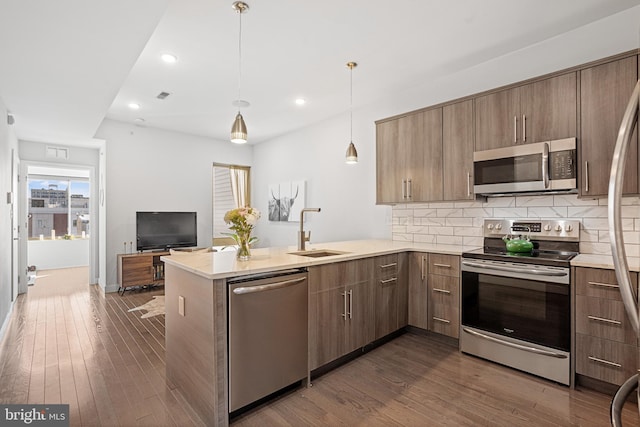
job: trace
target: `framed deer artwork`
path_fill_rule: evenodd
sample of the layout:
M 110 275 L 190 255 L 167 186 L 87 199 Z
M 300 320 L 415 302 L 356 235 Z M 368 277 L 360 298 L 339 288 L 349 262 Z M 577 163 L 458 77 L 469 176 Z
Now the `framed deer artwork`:
M 292 181 L 282 183 L 269 185 L 268 221 L 289 222 L 299 222 L 300 213 L 305 205 L 305 181 Z

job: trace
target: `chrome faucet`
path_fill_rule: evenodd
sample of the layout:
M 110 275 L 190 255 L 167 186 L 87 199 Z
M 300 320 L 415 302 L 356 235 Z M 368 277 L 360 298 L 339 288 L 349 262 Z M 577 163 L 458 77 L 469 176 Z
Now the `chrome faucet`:
M 298 251 L 305 251 L 305 242 L 310 241 L 310 232 L 305 232 L 303 227 L 304 215 L 305 212 L 319 212 L 322 210 L 319 208 L 302 208 L 300 215 L 300 229 L 298 235 Z

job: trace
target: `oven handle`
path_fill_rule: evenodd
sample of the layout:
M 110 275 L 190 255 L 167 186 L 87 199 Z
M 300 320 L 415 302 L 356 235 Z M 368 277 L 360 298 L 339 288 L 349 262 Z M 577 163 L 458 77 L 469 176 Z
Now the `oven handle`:
M 463 331 L 475 336 L 494 342 L 518 349 L 538 354 L 561 359 L 566 359 L 567 355 L 537 348 L 514 343 L 496 338 L 488 335 L 483 334 L 467 328 L 463 326 Z
M 545 276 L 567 276 L 568 273 L 565 271 L 548 271 L 532 269 L 525 269 L 511 268 L 506 266 L 492 265 L 490 266 L 478 263 L 463 260 L 462 264 L 467 266 L 486 269 L 504 271 L 518 273 L 538 275 Z

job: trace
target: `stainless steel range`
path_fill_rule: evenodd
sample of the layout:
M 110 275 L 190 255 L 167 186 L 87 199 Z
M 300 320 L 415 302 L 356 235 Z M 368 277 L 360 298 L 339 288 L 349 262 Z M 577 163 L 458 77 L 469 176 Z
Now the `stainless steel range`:
M 484 222 L 484 248 L 462 254 L 462 317 L 460 337 L 461 351 L 468 353 L 568 385 L 570 381 L 571 315 L 570 260 L 578 254 L 580 221 L 568 220 L 486 220 Z M 532 251 L 516 253 L 507 251 L 503 237 L 508 235 L 520 242 L 530 237 L 533 247 Z

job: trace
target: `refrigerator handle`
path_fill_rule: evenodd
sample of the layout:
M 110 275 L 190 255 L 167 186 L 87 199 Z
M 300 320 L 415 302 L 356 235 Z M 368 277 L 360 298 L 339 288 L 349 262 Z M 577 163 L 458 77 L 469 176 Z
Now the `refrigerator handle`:
M 624 169 L 627 152 L 638 117 L 638 111 L 640 99 L 640 79 L 635 87 L 625 111 L 619 131 L 611 165 L 608 194 L 608 222 L 612 254 L 620 292 L 628 316 L 637 335 L 640 330 L 640 325 L 637 299 L 632 288 L 623 237 L 621 218 L 621 201 Z

